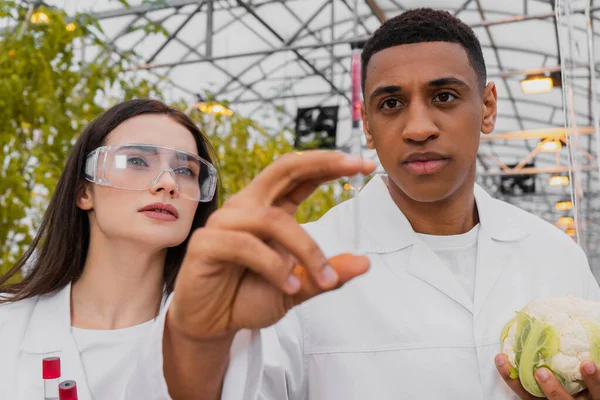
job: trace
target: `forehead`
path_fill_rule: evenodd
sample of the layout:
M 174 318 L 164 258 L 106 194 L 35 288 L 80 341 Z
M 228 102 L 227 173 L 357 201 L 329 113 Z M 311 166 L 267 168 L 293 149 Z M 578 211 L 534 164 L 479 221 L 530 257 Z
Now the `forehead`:
M 457 77 L 473 87 L 477 86 L 477 76 L 469 61 L 467 53 L 460 44 L 447 42 L 423 42 L 425 43 L 408 44 L 391 47 L 375 53 L 368 62 L 365 86 L 366 93 L 379 86 L 396 85 L 404 86 L 418 84 L 425 84 L 430 81 L 444 77 Z
M 198 155 L 197 145 L 191 132 L 186 128 L 166 115 L 161 115 L 147 114 L 134 117 L 124 122 L 115 128 L 108 136 L 105 145 L 112 145 L 133 143 L 140 144 L 148 144 L 165 146 L 185 151 L 193 154 Z

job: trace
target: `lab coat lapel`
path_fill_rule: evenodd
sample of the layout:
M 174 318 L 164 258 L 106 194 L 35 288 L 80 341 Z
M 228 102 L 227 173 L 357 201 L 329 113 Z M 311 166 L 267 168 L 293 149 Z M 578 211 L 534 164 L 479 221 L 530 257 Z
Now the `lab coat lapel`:
M 511 251 L 512 243 L 522 240 L 528 236 L 528 232 L 522 227 L 519 221 L 515 221 L 509 216 L 514 213 L 507 212 L 512 206 L 492 198 L 481 187 L 475 186 L 475 196 L 480 222 L 480 231 L 478 241 L 474 304 L 474 317 L 480 313 L 488 299 L 499 289 L 495 287 L 501 275 L 517 260 Z
M 369 221 L 362 226 L 366 234 L 362 236 L 362 247 L 366 252 L 382 254 L 391 253 L 398 251 L 410 251 L 409 266 L 401 266 L 406 272 L 427 283 L 443 293 L 471 312 L 472 308 L 472 301 L 449 269 L 439 258 L 416 234 L 406 217 L 394 202 L 390 195 L 383 177 L 379 175 L 373 178 L 360 193 L 361 217 L 363 221 Z M 394 266 L 389 266 L 394 270 Z
M 409 266 L 406 272 L 424 281 L 449 297 L 470 312 L 473 310 L 473 305 L 471 300 L 452 272 L 439 258 L 432 249 L 423 243 L 418 243 L 412 246 L 409 261 Z
M 474 315 L 477 316 L 482 309 L 485 302 L 494 291 L 495 285 L 502 274 L 514 261 L 514 257 L 510 250 L 510 248 L 503 243 L 492 239 L 486 233 L 482 231 L 479 237 L 477 253 L 477 264 L 474 300 Z
M 78 349 L 71 333 L 70 303 L 71 287 L 70 284 L 54 294 L 41 296 L 37 302 L 28 325 L 24 339 L 21 344 L 18 369 L 17 386 L 20 395 L 15 398 L 22 400 L 26 400 L 43 397 L 42 358 L 56 356 L 61 358 L 61 382 L 65 380 L 74 380 L 77 385 L 79 400 L 92 400 Z
M 474 192 L 480 223 L 480 230 L 478 244 L 474 301 L 471 300 L 453 274 L 429 247 L 421 241 L 404 215 L 394 202 L 390 195 L 383 177 L 379 175 L 373 178 L 360 193 L 361 219 L 369 222 L 363 224 L 362 247 L 365 252 L 382 254 L 391 253 L 402 250 L 411 252 L 406 272 L 437 289 L 474 314 L 478 313 L 494 288 L 495 284 L 502 273 L 513 261 L 508 243 L 524 239 L 529 234 L 518 221 L 512 220 L 508 208 L 512 206 L 494 199 L 476 184 Z

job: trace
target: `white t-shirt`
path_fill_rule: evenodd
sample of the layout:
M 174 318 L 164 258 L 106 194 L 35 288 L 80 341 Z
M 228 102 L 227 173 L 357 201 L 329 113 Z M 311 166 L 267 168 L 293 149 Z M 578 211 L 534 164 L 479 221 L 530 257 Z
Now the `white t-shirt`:
M 123 378 L 131 375 L 124 372 L 124 368 L 134 368 L 130 360 L 135 359 L 135 354 L 138 350 L 138 344 L 145 333 L 149 331 L 154 320 L 149 321 L 129 328 L 110 330 L 91 330 L 72 327 L 72 334 L 79 351 L 84 371 L 90 390 L 94 395 L 96 400 L 121 398 L 123 394 L 118 392 L 124 387 L 125 382 L 120 383 Z
M 438 256 L 452 272 L 473 302 L 474 296 L 477 252 L 477 245 L 479 229 L 479 223 L 473 229 L 466 233 L 458 235 L 442 236 L 421 234 L 417 234 Z

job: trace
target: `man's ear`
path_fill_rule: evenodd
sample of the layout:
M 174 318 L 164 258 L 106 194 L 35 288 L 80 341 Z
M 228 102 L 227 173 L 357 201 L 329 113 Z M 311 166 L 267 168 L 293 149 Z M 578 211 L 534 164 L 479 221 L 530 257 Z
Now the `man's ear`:
M 93 202 L 92 189 L 90 185 L 86 183 L 80 185 L 77 201 L 77 207 L 85 211 L 89 211 L 89 210 L 93 209 Z
M 361 104 L 361 116 L 363 123 L 363 130 L 365 134 L 367 147 L 370 149 L 375 149 L 375 145 L 374 141 L 369 125 L 364 100 Z
M 492 133 L 495 128 L 495 126 L 497 115 L 497 96 L 496 87 L 494 82 L 489 82 L 484 90 L 483 97 L 482 110 L 483 118 L 482 117 L 481 133 L 488 134 Z

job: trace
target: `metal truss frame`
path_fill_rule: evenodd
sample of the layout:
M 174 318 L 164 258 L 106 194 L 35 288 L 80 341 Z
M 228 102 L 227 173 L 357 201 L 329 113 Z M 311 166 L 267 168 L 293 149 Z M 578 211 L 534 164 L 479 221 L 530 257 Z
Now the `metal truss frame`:
M 140 22 L 150 20 L 161 10 L 163 21 L 175 16 L 183 19 L 151 55 L 129 70 L 134 73 L 145 71 L 170 78 L 180 67 L 208 63 L 224 75 L 227 79 L 213 90 L 218 99 L 227 100 L 233 106 L 252 106 L 251 114 L 265 107 L 275 107 L 289 100 L 311 101 L 318 104 L 335 99 L 342 105 L 350 103 L 349 43 L 366 39 L 385 19 L 408 8 L 407 0 L 358 0 L 360 5 L 356 14 L 352 0 L 164 0 L 127 8 L 123 7 L 92 14 L 101 21 L 130 16 L 129 23 L 107 40 L 107 51 L 118 51 L 114 42 Z M 528 161 L 540 157 L 536 141 L 544 138 L 565 137 L 569 134 L 556 119 L 562 114 L 562 105 L 516 95 L 513 83 L 529 74 L 561 70 L 557 35 L 551 39 L 555 44 L 555 53 L 519 45 L 506 45 L 493 32 L 492 27 L 510 24 L 525 24 L 529 21 L 546 21 L 557 32 L 553 0 L 522 0 L 523 8 L 515 13 L 484 7 L 481 0 L 464 0 L 459 6 L 448 11 L 459 17 L 467 11 L 478 13 L 479 21 L 472 23 L 471 27 L 482 29 L 488 44 L 482 47 L 491 51 L 492 57 L 487 59 L 490 76 L 500 80 L 506 89 L 499 97 L 511 107 L 498 117 L 513 121 L 519 131 L 482 136 L 482 144 L 479 156 L 479 180 L 493 193 L 497 188 L 497 180 L 501 176 L 527 173 L 543 175 L 564 172 L 567 167 L 565 156 L 557 156 L 555 164 L 548 163 L 532 169 L 525 167 Z M 600 192 L 598 185 L 598 162 L 595 151 L 593 98 L 592 85 L 579 83 L 574 86 L 575 93 L 589 98 L 590 107 L 576 110 L 577 117 L 585 122 L 580 130 L 585 148 L 576 149 L 589 161 L 583 171 L 588 177 L 585 187 L 588 221 L 594 233 L 587 240 L 600 240 L 600 201 L 596 203 L 594 194 Z M 225 54 L 215 52 L 212 39 L 234 23 L 241 24 L 255 35 L 258 49 Z M 564 196 L 542 187 L 539 194 L 504 199 L 550 220 L 557 197 Z M 506 53 L 536 55 L 544 59 L 539 68 L 515 70 L 505 66 Z M 599 18 L 600 4 L 590 4 L 589 9 L 573 10 L 587 19 L 588 29 L 577 27 L 578 32 L 600 38 L 600 32 L 593 29 Z M 275 6 L 290 17 L 296 28 L 284 33 L 269 21 L 268 10 Z M 184 37 L 183 32 L 200 14 L 207 25 L 203 38 Z M 168 62 L 159 62 L 160 56 L 172 42 L 184 47 L 185 51 L 179 58 Z M 600 72 L 600 63 L 577 65 L 581 78 L 590 79 Z M 600 247 L 587 244 L 590 259 L 600 273 Z M 548 118 L 529 115 L 521 109 L 525 106 L 534 106 L 547 111 Z M 282 89 L 276 93 L 264 93 L 259 87 L 266 82 Z M 299 91 L 307 81 L 320 82 L 319 90 Z M 284 123 L 291 124 L 294 119 L 294 110 L 284 110 Z M 509 168 L 503 156 L 511 153 L 513 161 L 518 158 L 517 167 Z M 243 69 L 230 72 L 226 61 L 241 63 Z M 302 1 L 310 11 L 302 15 L 293 10 Z M 530 13 L 531 8 L 541 5 L 549 10 L 543 13 Z M 525 129 L 532 124 L 547 128 L 533 131 Z M 180 84 L 179 91 L 196 96 Z M 293 65 L 294 74 L 281 74 Z M 355 33 L 354 21 L 358 22 L 358 37 Z M 276 59 L 272 56 L 281 53 L 287 55 Z M 501 19 L 490 19 L 488 15 L 501 16 Z M 221 23 L 216 23 L 217 12 Z

